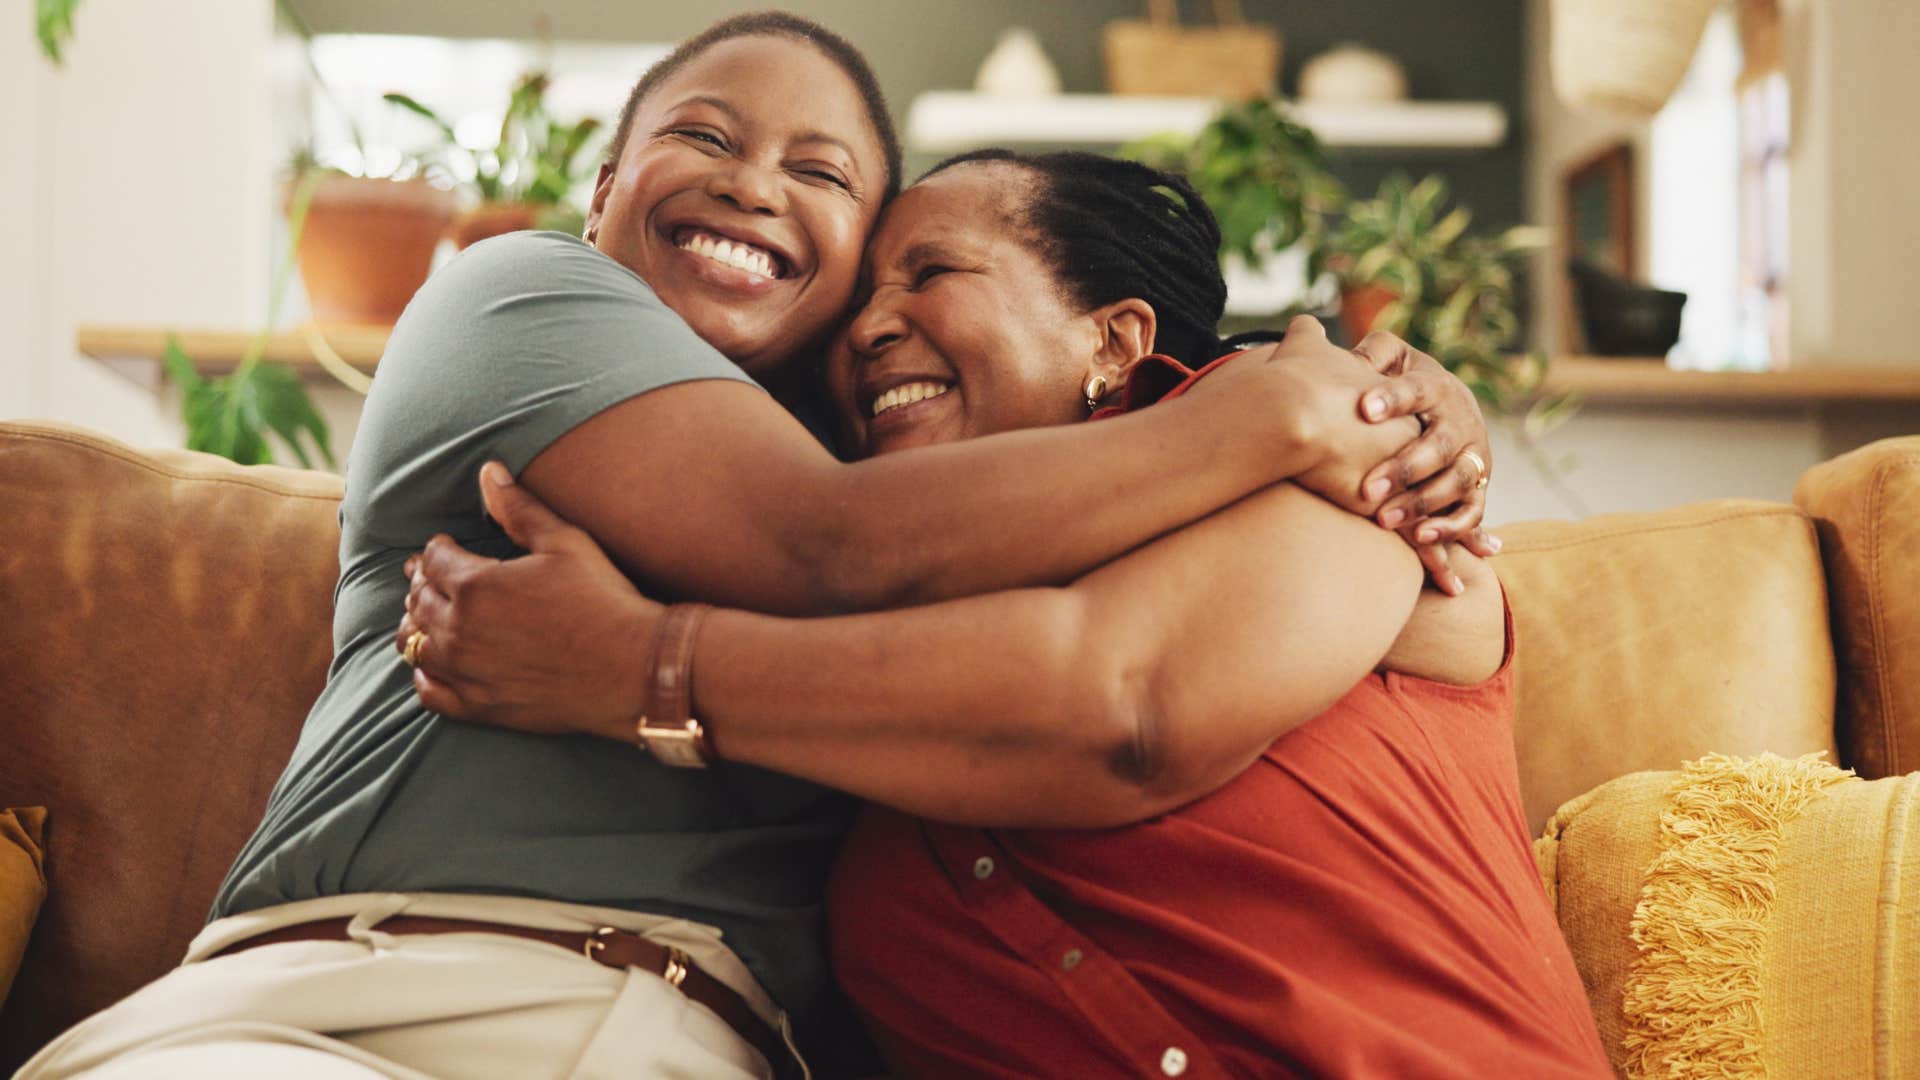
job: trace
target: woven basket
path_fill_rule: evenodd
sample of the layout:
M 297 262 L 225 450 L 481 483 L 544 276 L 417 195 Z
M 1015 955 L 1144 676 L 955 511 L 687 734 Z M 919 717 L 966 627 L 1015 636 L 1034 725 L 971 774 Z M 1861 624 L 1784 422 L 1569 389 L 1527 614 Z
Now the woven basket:
M 1274 96 L 1281 59 L 1281 38 L 1273 28 L 1245 23 L 1237 0 L 1213 0 L 1216 27 L 1185 27 L 1180 24 L 1177 0 L 1149 0 L 1147 20 L 1116 20 L 1104 26 L 1103 39 L 1108 89 L 1113 94 L 1217 97 L 1232 100 Z
M 1557 94 L 1569 105 L 1651 117 L 1663 107 L 1684 77 L 1718 0 L 1552 0 L 1552 68 Z

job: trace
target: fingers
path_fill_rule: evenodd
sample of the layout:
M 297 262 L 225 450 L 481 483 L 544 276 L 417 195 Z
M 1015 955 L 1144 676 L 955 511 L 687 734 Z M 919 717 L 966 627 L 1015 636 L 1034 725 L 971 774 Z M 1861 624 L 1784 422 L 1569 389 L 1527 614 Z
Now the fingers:
M 422 579 L 446 596 L 457 596 L 466 582 L 477 572 L 500 561 L 468 552 L 448 535 L 440 534 L 430 539 L 425 549 L 412 559 L 417 561 L 409 574 L 409 578 Z
M 1389 380 L 1368 391 L 1361 401 L 1362 414 L 1369 420 L 1376 422 L 1400 416 L 1414 415 L 1437 409 L 1444 401 L 1443 395 L 1451 388 L 1446 374 L 1422 370 L 1401 373 L 1383 372 Z
M 480 488 L 487 512 L 517 545 L 529 551 L 545 550 L 575 529 L 522 485 L 516 482 L 504 465 L 492 460 L 482 467 Z
M 1480 469 L 1469 452 L 1453 453 L 1449 458 L 1450 440 L 1437 432 L 1431 432 L 1421 441 L 1434 440 L 1433 446 L 1412 446 L 1386 464 L 1388 478 L 1397 486 L 1406 486 L 1406 490 L 1381 504 L 1377 519 L 1384 527 L 1396 528 L 1415 523 L 1472 499 L 1476 507 L 1483 508 L 1485 498 Z M 1468 527 L 1480 523 L 1476 517 Z
M 1482 558 L 1490 558 L 1499 553 L 1503 546 L 1501 539 L 1482 528 L 1476 527 L 1464 535 L 1460 541 L 1467 550 Z
M 456 717 L 468 717 L 471 706 L 452 681 L 443 681 L 442 675 L 435 670 L 444 656 L 447 641 L 444 630 L 438 642 L 427 628 L 432 623 L 423 623 L 410 611 L 402 619 L 396 635 L 396 648 L 404 657 L 406 642 L 417 632 L 424 635 L 414 653 L 412 679 L 415 690 L 423 705 L 433 712 Z M 446 601 L 435 594 L 435 600 L 413 606 L 431 608 Z
M 406 641 L 420 628 L 410 612 L 403 617 L 395 636 L 395 647 L 397 652 L 404 656 Z
M 1365 336 L 1351 351 L 1371 366 L 1375 371 L 1385 375 L 1399 375 L 1405 371 L 1409 359 L 1420 354 L 1398 336 L 1384 331 L 1373 331 Z
M 1317 338 L 1322 341 L 1326 341 L 1326 332 L 1324 324 L 1315 316 L 1308 314 L 1300 314 L 1290 319 L 1286 328 L 1286 338 L 1290 340 L 1301 338 Z
M 415 667 L 438 667 L 445 664 L 454 641 L 453 632 L 448 618 L 450 603 L 445 596 L 417 578 L 406 602 L 406 610 L 395 636 L 395 648 L 405 658 L 408 642 L 417 631 L 425 636 L 411 658 Z
M 1435 587 L 1449 596 L 1459 596 L 1465 592 L 1465 584 L 1452 567 L 1447 545 L 1443 543 L 1415 544 L 1415 550 Z
M 1394 490 L 1402 493 L 1381 503 L 1377 518 L 1384 527 L 1397 528 L 1457 502 L 1478 480 L 1461 476 L 1462 459 L 1451 429 L 1435 425 L 1368 472 L 1363 481 L 1363 492 L 1376 502 Z
M 426 671 L 416 668 L 413 674 L 413 684 L 417 695 L 425 708 L 434 713 L 455 717 L 466 717 L 469 711 L 468 704 L 453 686 L 435 679 Z
M 1479 528 L 1485 511 L 1485 493 L 1476 491 L 1453 506 L 1444 508 L 1444 513 L 1417 520 L 1405 528 L 1411 531 L 1413 543 L 1451 542 L 1463 544 L 1475 553 L 1484 557 L 1499 550 L 1500 542 Z

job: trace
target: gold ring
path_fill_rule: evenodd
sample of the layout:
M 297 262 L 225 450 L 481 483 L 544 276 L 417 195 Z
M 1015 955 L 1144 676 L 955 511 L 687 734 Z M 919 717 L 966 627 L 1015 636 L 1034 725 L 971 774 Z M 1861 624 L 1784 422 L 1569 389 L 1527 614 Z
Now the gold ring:
M 419 654 L 426 641 L 427 636 L 424 631 L 416 630 L 407 638 L 403 650 L 403 661 L 410 666 L 417 666 Z
M 1461 456 L 1469 460 L 1475 468 L 1477 479 L 1473 490 L 1479 490 L 1486 487 L 1489 479 L 1488 470 L 1485 462 L 1479 455 L 1470 449 L 1461 450 Z

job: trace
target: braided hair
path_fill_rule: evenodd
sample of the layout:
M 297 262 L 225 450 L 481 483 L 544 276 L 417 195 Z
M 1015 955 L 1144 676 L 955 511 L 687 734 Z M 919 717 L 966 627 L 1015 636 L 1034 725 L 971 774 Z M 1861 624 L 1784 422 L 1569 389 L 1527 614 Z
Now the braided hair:
M 855 85 L 879 141 L 888 170 L 882 202 L 890 200 L 901 188 L 902 151 L 884 95 L 865 55 L 842 36 L 809 19 L 781 11 L 764 11 L 733 16 L 719 21 L 680 43 L 665 57 L 648 69 L 632 88 L 620 112 L 614 134 L 607 151 L 607 163 L 617 165 L 629 138 L 639 105 L 660 83 L 714 46 L 735 39 L 751 37 L 783 37 L 812 45 L 844 72 Z
M 1132 161 L 1071 150 L 1030 155 L 992 147 L 943 160 L 925 176 L 970 163 L 1005 163 L 1028 171 L 1036 180 L 1026 197 L 1021 221 L 1071 300 L 1086 310 L 1129 298 L 1142 299 L 1154 309 L 1157 319 L 1155 350 L 1195 368 L 1250 340 L 1275 340 L 1278 334 L 1261 331 L 1222 341 L 1217 332 L 1228 294 L 1217 256 L 1222 236 L 1217 221 L 1204 200 L 1184 178 Z

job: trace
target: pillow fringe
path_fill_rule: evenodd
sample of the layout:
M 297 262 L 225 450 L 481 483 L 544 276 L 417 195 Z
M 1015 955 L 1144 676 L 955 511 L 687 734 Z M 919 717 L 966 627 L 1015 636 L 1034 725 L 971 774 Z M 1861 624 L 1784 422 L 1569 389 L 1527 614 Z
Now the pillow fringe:
M 1702 1067 L 1721 1077 L 1764 1077 L 1760 980 L 1765 924 L 1775 896 L 1778 853 L 1785 826 L 1800 814 L 1829 786 L 1853 774 L 1829 764 L 1820 751 L 1791 760 L 1769 753 L 1751 759 L 1713 753 L 1685 765 L 1669 791 L 1661 818 L 1661 850 L 1648 869 L 1630 925 L 1631 938 L 1639 951 L 1623 990 L 1627 1077 L 1681 1077 L 1702 1075 Z

